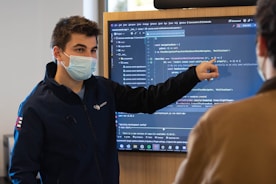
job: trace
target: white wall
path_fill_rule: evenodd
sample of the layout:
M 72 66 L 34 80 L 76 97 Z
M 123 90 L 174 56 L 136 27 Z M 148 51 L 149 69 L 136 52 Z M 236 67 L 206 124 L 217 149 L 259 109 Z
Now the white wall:
M 0 176 L 4 176 L 7 172 L 4 170 L 3 149 L 3 135 L 13 133 L 13 129 L 17 116 L 17 110 L 20 103 L 37 83 L 39 81 L 44 77 L 45 68 L 45 64 L 52 59 L 49 43 L 52 30 L 59 18 L 76 14 L 81 15 L 83 14 L 83 9 L 82 0 L 0 0 L 0 45 L 0 83 L 1 87 L 0 104 Z

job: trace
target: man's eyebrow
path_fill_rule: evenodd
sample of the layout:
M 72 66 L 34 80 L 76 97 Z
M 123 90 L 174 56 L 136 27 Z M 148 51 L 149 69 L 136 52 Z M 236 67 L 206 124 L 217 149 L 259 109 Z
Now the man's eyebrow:
M 87 46 L 82 44 L 77 44 L 73 46 L 74 48 L 77 47 L 83 47 L 87 48 Z
M 77 44 L 73 46 L 73 48 L 80 47 L 88 48 L 87 47 L 87 46 L 83 44 Z M 91 49 L 98 49 L 98 46 L 95 46 Z

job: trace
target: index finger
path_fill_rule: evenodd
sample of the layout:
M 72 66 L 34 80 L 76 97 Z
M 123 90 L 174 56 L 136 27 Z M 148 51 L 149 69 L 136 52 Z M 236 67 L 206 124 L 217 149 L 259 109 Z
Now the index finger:
M 209 61 L 208 62 L 212 64 L 216 61 L 216 58 L 213 59 Z

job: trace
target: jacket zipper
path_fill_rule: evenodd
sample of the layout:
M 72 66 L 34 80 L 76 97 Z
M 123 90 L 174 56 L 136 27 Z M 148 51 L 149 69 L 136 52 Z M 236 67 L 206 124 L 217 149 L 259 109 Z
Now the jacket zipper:
M 82 102 L 84 110 L 87 116 L 87 118 L 89 125 L 92 135 L 94 144 L 95 145 L 95 149 L 97 149 L 97 139 L 96 137 L 95 130 L 92 123 L 91 118 L 90 118 L 88 110 L 86 105 Z M 100 181 L 101 184 L 103 184 L 102 174 L 101 171 L 98 158 L 97 154 L 97 150 L 96 150 L 94 154 L 94 158 L 96 165 L 96 166 L 98 173 Z

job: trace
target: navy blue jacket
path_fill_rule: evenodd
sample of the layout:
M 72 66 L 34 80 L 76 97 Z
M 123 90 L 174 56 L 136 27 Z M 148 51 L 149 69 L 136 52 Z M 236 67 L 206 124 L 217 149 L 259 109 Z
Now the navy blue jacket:
M 119 184 L 119 170 L 118 155 L 116 147 L 115 111 L 137 113 L 135 112 L 151 113 L 170 104 L 189 92 L 199 81 L 195 72 L 195 67 L 192 67 L 175 77 L 169 79 L 165 82 L 146 88 L 140 87 L 133 89 L 128 86 L 121 85 L 106 78 L 93 76 L 84 82 L 85 86 L 85 92 L 83 100 L 76 94 L 64 86 L 58 84 L 53 80 L 56 72 L 56 64 L 52 62 L 47 65 L 45 79 L 38 84 L 20 106 L 14 134 L 15 142 L 11 160 L 10 175 L 14 183 L 27 184 L 36 184 L 36 174 L 40 172 L 40 177 L 44 184 Z M 94 105 L 104 104 L 97 110 Z

